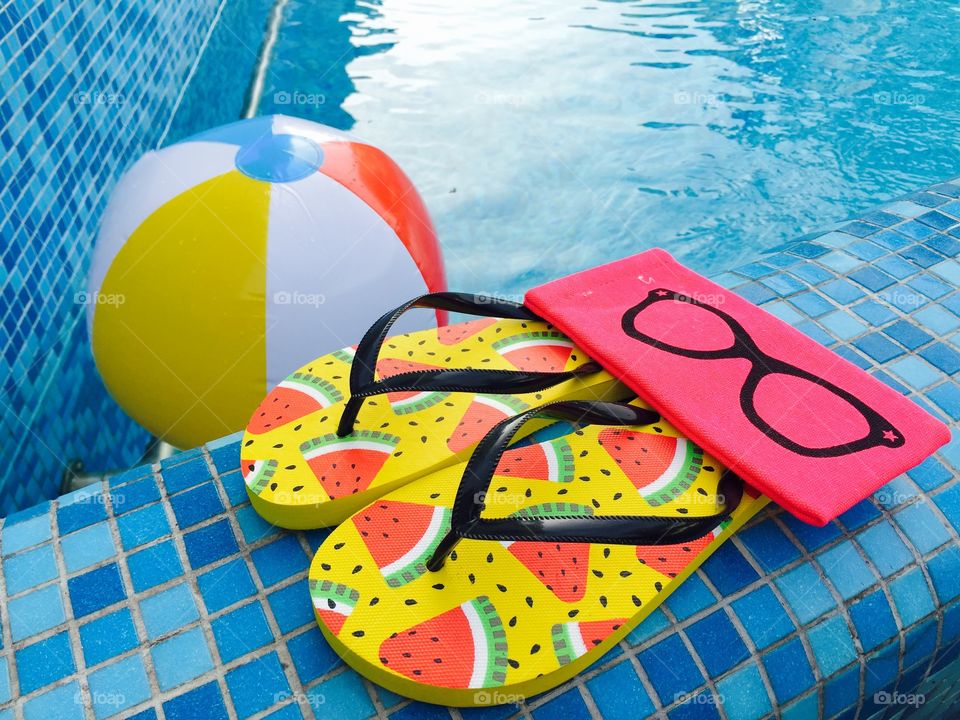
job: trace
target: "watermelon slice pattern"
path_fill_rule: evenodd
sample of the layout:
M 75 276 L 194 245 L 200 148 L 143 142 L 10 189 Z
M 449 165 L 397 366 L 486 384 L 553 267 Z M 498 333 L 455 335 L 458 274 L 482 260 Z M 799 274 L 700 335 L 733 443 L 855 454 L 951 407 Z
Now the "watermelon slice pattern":
M 439 342 L 444 345 L 449 346 L 458 344 L 482 331 L 484 329 L 498 322 L 496 318 L 482 318 L 476 320 L 439 327 L 437 333 Z
M 583 598 L 587 585 L 590 545 L 583 543 L 550 543 L 526 541 L 500 541 L 502 545 L 522 564 L 549 590 L 560 600 L 566 602 L 575 602 Z
M 685 492 L 697 478 L 703 464 L 703 454 L 701 449 L 687 439 L 608 427 L 599 434 L 599 443 L 630 480 L 647 503 L 654 507 L 669 503 Z
M 621 619 L 580 622 L 570 622 L 554 625 L 551 632 L 552 636 L 554 651 L 560 665 L 565 665 L 584 655 L 595 646 L 599 644 L 607 637 L 622 626 L 625 620 Z
M 316 410 L 323 409 L 343 400 L 343 394 L 331 383 L 309 373 L 296 372 L 277 385 L 266 397 L 252 417 L 247 429 L 252 434 L 261 434 L 273 429 L 300 419 Z
M 355 347 L 350 346 L 333 352 L 332 356 L 336 359 L 347 364 L 352 364 L 355 356 Z
M 574 348 L 573 342 L 563 334 L 555 331 L 534 331 L 517 334 L 494 342 L 492 347 L 516 368 L 526 371 L 545 372 L 560 372 L 564 370 Z
M 730 523 L 729 519 L 722 523 L 711 532 L 692 542 L 657 546 L 637 546 L 636 551 L 637 558 L 640 562 L 670 578 L 675 577 L 717 537 Z
M 316 613 L 334 634 L 338 635 L 343 625 L 354 609 L 359 599 L 359 592 L 345 585 L 325 580 L 321 581 L 310 579 L 309 584 L 309 590 Z
M 391 587 L 399 587 L 413 581 L 427 572 L 426 563 L 450 527 L 450 509 L 443 507 L 393 501 L 379 501 L 353 517 L 353 521 L 386 582 Z
M 450 392 L 426 391 L 387 392 L 387 398 L 394 412 L 398 414 L 408 414 L 418 412 L 438 404 L 450 396 Z M 444 369 L 439 366 L 411 361 L 392 358 L 383 358 L 377 362 L 377 372 L 380 378 L 386 378 L 403 373 L 437 369 Z
M 502 686 L 505 682 L 508 662 L 506 636 L 501 618 L 487 596 L 479 596 L 402 632 L 393 634 L 381 643 L 379 653 L 380 661 L 385 667 L 419 682 L 441 687 L 456 688 L 488 688 Z
M 552 440 L 508 450 L 503 455 L 495 473 L 499 475 L 564 483 L 572 481 L 575 477 L 573 452 L 568 442 L 563 437 Z
M 453 453 L 458 453 L 478 443 L 495 424 L 526 410 L 530 406 L 514 396 L 502 395 L 479 395 L 474 398 L 446 443 L 448 447 Z
M 260 460 L 254 461 L 246 460 L 242 460 L 241 464 L 244 480 L 249 489 L 257 495 L 261 494 L 266 487 L 271 483 L 272 479 L 278 468 L 278 462 L 275 460 Z
M 300 446 L 300 450 L 314 475 L 331 499 L 358 493 L 366 490 L 400 441 L 399 437 L 377 431 L 359 430 L 344 438 L 329 434 L 309 440 Z
M 512 517 L 536 518 L 549 518 L 579 516 L 592 516 L 595 512 L 593 507 L 575 503 L 559 502 L 547 502 L 529 506 L 521 509 L 511 514 Z

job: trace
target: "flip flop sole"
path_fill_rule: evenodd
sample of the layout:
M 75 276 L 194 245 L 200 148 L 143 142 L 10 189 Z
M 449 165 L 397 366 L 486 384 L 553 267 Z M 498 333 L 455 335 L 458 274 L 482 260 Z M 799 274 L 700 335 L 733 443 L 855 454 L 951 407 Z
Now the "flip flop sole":
M 644 546 L 574 543 L 510 542 L 462 539 L 441 570 L 429 572 L 424 564 L 449 526 L 450 510 L 464 466 L 458 465 L 435 472 L 378 499 L 335 529 L 320 547 L 309 570 L 309 585 L 317 623 L 335 651 L 359 673 L 401 695 L 433 703 L 462 706 L 480 706 L 515 701 L 551 689 L 587 668 L 634 628 L 714 551 L 768 501 L 746 493 L 729 521 L 697 541 L 680 545 Z M 663 422 L 637 429 L 589 427 L 561 438 L 506 451 L 484 502 L 486 516 L 571 514 L 695 516 L 710 515 L 719 511 L 716 489 L 723 468 Z
M 336 428 L 349 392 L 349 375 L 354 352 L 349 348 L 320 357 L 293 373 L 269 393 L 253 415 L 242 440 L 241 467 L 253 508 L 270 523 L 292 529 L 307 529 L 337 524 L 370 502 L 424 474 L 463 461 L 492 424 L 534 405 L 561 399 L 622 399 L 633 394 L 604 371 L 581 376 L 536 393 L 513 395 L 434 392 L 399 392 L 368 398 L 359 413 L 357 428 L 348 438 L 336 437 Z M 546 322 L 482 319 L 441 328 L 391 337 L 385 341 L 377 369 L 380 377 L 429 368 L 473 368 L 556 372 L 573 369 L 591 361 L 583 352 Z

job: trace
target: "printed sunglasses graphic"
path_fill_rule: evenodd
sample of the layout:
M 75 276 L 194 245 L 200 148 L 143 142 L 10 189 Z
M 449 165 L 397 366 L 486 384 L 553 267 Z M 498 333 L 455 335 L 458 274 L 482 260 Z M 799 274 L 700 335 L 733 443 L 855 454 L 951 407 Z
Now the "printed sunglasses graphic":
M 739 322 L 718 308 L 682 293 L 663 288 L 650 291 L 644 300 L 627 310 L 622 317 L 622 330 L 630 337 L 660 350 L 683 357 L 706 360 L 729 359 L 745 359 L 752 365 L 740 391 L 740 406 L 746 418 L 769 438 L 783 447 L 797 454 L 812 457 L 839 457 L 875 447 L 898 448 L 906 441 L 892 424 L 856 396 L 822 378 L 763 352 Z M 825 447 L 813 447 L 794 438 L 804 434 L 804 428 L 790 425 L 790 416 L 784 415 L 772 424 L 763 418 L 757 407 L 757 394 L 763 380 L 774 375 L 782 375 L 819 386 L 860 415 L 868 428 L 865 435 Z M 707 311 L 721 320 L 732 335 L 732 342 L 726 347 L 712 348 L 682 347 L 642 331 L 655 332 L 657 327 L 664 329 L 661 322 L 644 322 L 644 313 L 658 321 L 664 316 L 656 311 L 661 303 L 670 303 L 672 327 L 683 329 L 695 324 L 697 308 Z

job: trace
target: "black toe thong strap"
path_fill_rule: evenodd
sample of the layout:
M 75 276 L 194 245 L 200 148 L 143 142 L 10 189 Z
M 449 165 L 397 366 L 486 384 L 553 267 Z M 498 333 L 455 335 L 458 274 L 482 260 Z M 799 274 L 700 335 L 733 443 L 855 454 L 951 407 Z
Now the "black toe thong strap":
M 504 452 L 522 425 L 534 417 L 552 418 L 580 424 L 623 425 L 644 425 L 659 421 L 660 415 L 654 411 L 623 403 L 576 401 L 560 401 L 532 409 L 502 421 L 493 427 L 479 443 L 467 464 L 457 492 L 451 515 L 451 527 L 427 563 L 427 569 L 438 571 L 458 542 L 464 538 L 477 540 L 598 543 L 628 545 L 660 545 L 690 542 L 706 535 L 727 519 L 742 497 L 742 482 L 729 471 L 721 477 L 717 493 L 724 507 L 722 512 L 702 517 L 614 516 L 578 515 L 544 518 L 517 516 L 501 518 L 482 518 L 483 500 Z
M 401 315 L 412 308 L 429 308 L 489 317 L 536 321 L 541 319 L 522 304 L 481 295 L 452 292 L 439 292 L 420 296 L 381 316 L 364 335 L 355 352 L 350 374 L 350 397 L 343 410 L 337 432 L 340 438 L 350 434 L 365 398 L 382 393 L 408 391 L 466 392 L 514 394 L 540 391 L 577 376 L 599 372 L 602 368 L 598 363 L 588 362 L 570 371 L 556 372 L 534 372 L 503 370 L 457 369 L 429 369 L 402 373 L 379 380 L 374 379 L 377 359 L 388 332 Z

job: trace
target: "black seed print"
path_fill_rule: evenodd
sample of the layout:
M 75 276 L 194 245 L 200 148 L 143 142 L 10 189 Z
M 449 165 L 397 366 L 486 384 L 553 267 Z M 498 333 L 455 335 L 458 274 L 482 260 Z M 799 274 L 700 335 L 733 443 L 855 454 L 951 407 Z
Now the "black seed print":
M 610 548 L 606 546 L 603 550 L 603 554 L 604 558 L 609 558 L 610 554 Z
M 409 598 L 404 601 L 405 605 L 409 606 L 416 605 L 417 601 L 413 598 Z
M 654 583 L 654 586 L 657 592 L 661 592 L 663 588 L 663 587 L 661 582 L 658 581 Z
M 533 598 L 529 596 L 528 595 L 525 599 L 526 604 L 530 607 L 532 608 L 534 604 Z
M 512 668 L 516 669 L 520 666 L 519 662 L 511 658 L 508 658 L 508 663 Z
M 362 630 L 357 630 L 352 633 L 353 637 L 357 637 L 359 638 L 364 636 L 365 632 Z
M 577 609 L 573 609 L 568 612 L 568 617 L 572 618 L 577 616 L 579 614 L 579 610 Z
M 356 574 L 362 570 L 362 565 L 358 564 L 353 568 L 352 573 L 352 574 Z
M 513 615 L 508 622 L 509 627 L 515 627 L 515 626 L 517 622 L 517 617 Z
M 331 565 L 327 563 L 321 563 L 321 568 L 325 571 L 330 571 L 331 569 Z
M 507 592 L 507 588 L 504 584 L 497 583 L 497 587 L 499 591 L 503 593 Z
M 600 595 L 599 600 L 600 604 L 604 607 L 606 607 L 608 602 L 606 596 Z
M 253 442 L 253 440 L 252 439 L 245 441 L 244 446 L 246 447 L 250 446 Z
M 631 599 L 632 599 L 633 604 L 637 607 L 641 607 L 641 602 L 640 598 L 635 595 L 632 595 Z
M 303 489 L 303 485 L 297 485 L 292 488 L 292 492 L 298 492 Z
M 619 574 L 620 576 L 625 578 L 631 576 L 632 574 L 630 571 L 626 570 L 621 570 Z
M 488 553 L 486 560 L 487 563 L 492 563 L 493 561 L 493 557 L 492 553 Z
M 441 583 L 437 583 L 437 584 L 432 585 L 432 588 L 438 590 L 443 590 L 445 586 Z
M 379 598 L 377 597 L 372 597 L 369 603 L 369 606 L 374 606 L 379 603 Z
M 273 492 L 274 491 L 276 490 L 278 485 L 277 484 L 276 482 L 272 483 L 271 482 L 270 488 Z
M 602 571 L 593 568 L 592 573 L 593 573 L 595 577 L 602 578 L 604 575 Z
M 530 649 L 530 654 L 533 655 L 539 652 L 541 648 L 542 647 L 538 644 L 533 644 Z

